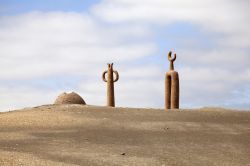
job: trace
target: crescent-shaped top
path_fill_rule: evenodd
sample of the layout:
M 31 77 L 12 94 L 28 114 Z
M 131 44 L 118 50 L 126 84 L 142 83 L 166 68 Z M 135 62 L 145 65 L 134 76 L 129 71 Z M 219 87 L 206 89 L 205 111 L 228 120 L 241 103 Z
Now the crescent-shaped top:
M 176 55 L 175 53 L 173 58 L 172 56 L 172 52 L 170 51 L 168 55 L 168 60 L 172 62 L 176 60 Z

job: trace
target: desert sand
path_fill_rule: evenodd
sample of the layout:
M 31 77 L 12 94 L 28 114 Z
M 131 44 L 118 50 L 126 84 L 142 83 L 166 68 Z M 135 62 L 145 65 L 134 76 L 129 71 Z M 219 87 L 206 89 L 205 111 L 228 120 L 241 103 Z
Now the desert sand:
M 190 110 L 170 111 L 166 112 L 159 109 L 147 109 L 117 108 L 76 105 L 46 105 L 33 108 L 29 108 L 8 112 L 0 113 L 0 166 L 20 166 L 33 165 L 37 166 L 100 165 L 116 165 L 181 166 L 186 165 L 195 166 L 245 166 L 250 165 L 250 111 L 236 111 L 220 109 L 208 109 Z

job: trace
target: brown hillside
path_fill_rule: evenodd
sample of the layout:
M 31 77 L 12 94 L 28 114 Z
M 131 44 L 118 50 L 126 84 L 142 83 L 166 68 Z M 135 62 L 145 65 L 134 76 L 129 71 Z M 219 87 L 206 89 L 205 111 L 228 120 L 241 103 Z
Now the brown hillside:
M 0 113 L 0 165 L 6 166 L 40 165 L 62 166 L 67 165 L 146 165 L 153 166 L 172 165 L 177 166 L 188 165 L 192 166 L 196 165 L 223 166 L 243 166 L 250 165 L 250 112 L 244 111 L 213 110 L 205 111 L 201 110 L 191 111 L 187 110 L 181 111 L 173 111 L 165 112 L 161 110 L 141 109 L 113 108 L 78 105 L 50 105 L 4 113 Z

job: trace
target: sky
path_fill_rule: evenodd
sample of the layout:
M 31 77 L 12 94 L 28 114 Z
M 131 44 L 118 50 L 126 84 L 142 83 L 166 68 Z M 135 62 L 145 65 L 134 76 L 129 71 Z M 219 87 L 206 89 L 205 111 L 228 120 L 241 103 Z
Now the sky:
M 73 91 L 81 95 L 87 104 L 94 105 L 106 105 L 106 84 L 102 80 L 102 72 L 107 69 L 107 63 L 114 63 L 114 69 L 119 72 L 120 78 L 115 84 L 115 90 L 116 106 L 122 107 L 164 108 L 164 85 L 165 73 L 169 70 L 168 52 L 172 51 L 178 55 L 175 64 L 175 70 L 179 72 L 180 82 L 180 108 L 222 107 L 250 110 L 250 15 L 249 11 L 250 1 L 246 0 L 122 0 L 15 0 L 0 0 L 0 111 L 7 111 L 21 108 L 53 103 L 59 94 Z

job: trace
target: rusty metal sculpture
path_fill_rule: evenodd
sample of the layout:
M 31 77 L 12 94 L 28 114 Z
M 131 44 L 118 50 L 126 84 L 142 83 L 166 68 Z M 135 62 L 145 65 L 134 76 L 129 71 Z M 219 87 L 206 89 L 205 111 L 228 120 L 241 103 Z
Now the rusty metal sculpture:
M 176 54 L 174 54 L 174 57 L 171 56 L 172 54 L 171 50 L 168 55 L 168 59 L 170 62 L 170 68 L 168 72 L 166 73 L 165 82 L 165 106 L 166 110 L 169 109 L 178 109 L 179 107 L 179 79 L 178 72 L 174 71 L 174 62 L 176 59 Z
M 114 82 L 117 82 L 119 78 L 119 76 L 118 72 L 113 70 L 113 63 L 109 64 L 108 65 L 108 70 L 104 71 L 102 75 L 102 78 L 104 82 L 107 82 L 107 106 L 115 107 L 115 103 L 114 88 Z M 113 73 L 117 76 L 116 77 L 114 80 Z M 107 74 L 107 80 L 105 76 L 105 75 Z

